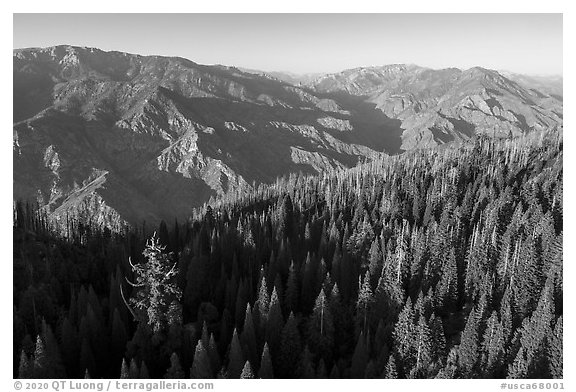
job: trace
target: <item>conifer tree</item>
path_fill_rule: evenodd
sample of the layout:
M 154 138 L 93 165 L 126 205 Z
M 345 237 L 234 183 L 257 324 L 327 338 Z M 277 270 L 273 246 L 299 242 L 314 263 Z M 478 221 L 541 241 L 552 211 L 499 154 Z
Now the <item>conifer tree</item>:
M 113 314 L 112 324 L 111 339 L 111 347 L 113 356 L 117 359 L 121 359 L 125 350 L 127 339 L 127 334 L 125 326 L 121 318 L 119 311 L 116 308 Z
M 526 356 L 526 350 L 522 347 L 520 347 L 515 358 L 512 363 L 508 366 L 508 370 L 507 377 L 512 379 L 517 378 L 527 378 L 528 374 L 528 360 Z
M 50 359 L 47 355 L 44 343 L 39 334 L 36 340 L 36 344 L 34 353 L 33 370 L 33 378 L 37 378 L 39 379 L 46 378 L 50 378 L 51 374 L 50 363 Z
M 433 341 L 431 331 L 423 315 L 420 315 L 416 331 L 415 351 L 416 361 L 414 368 L 414 375 L 420 378 L 427 378 L 432 375 L 431 370 L 433 363 Z
M 130 301 L 139 312 L 140 320 L 148 324 L 155 334 L 166 329 L 167 325 L 166 315 L 172 299 L 180 299 L 181 295 L 181 289 L 173 282 L 177 274 L 176 264 L 169 261 L 169 256 L 163 252 L 165 247 L 160 245 L 158 240 L 154 235 L 148 242 L 143 254 L 147 261 L 146 263 L 136 264 L 132 264 L 132 269 L 136 276 L 136 281 L 132 285 L 136 288 L 136 292 Z
M 126 362 L 125 358 L 123 358 L 122 361 L 120 373 L 120 379 L 128 379 L 129 377 L 129 371 L 128 366 Z
M 244 320 L 244 324 L 242 332 L 240 338 L 242 344 L 243 350 L 247 357 L 250 362 L 256 364 L 258 360 L 258 350 L 256 338 L 256 334 L 254 326 L 250 304 L 247 304 L 246 309 L 246 314 Z
M 441 318 L 437 317 L 432 313 L 429 323 L 431 331 L 432 342 L 433 346 L 433 354 L 436 360 L 439 360 L 440 362 L 444 362 L 446 358 L 446 339 L 443 324 Z
M 243 352 L 241 346 L 236 329 L 235 328 L 229 350 L 229 358 L 227 370 L 228 377 L 235 379 L 240 377 L 245 361 L 245 357 Z
M 414 324 L 413 317 L 414 317 L 410 298 L 408 298 L 399 316 L 395 326 L 393 334 L 394 340 L 394 347 L 402 364 L 412 366 L 412 361 L 414 345 L 414 338 L 413 336 L 416 328 Z
M 240 377 L 242 379 L 253 379 L 254 377 L 253 373 L 252 368 L 249 361 L 246 361 L 243 367 Z
M 322 288 L 315 302 L 315 305 L 312 314 L 308 323 L 308 343 L 312 352 L 318 355 L 318 357 L 323 358 L 327 360 L 331 360 L 334 341 L 334 324 L 332 315 L 328 301 Z
M 448 314 L 455 311 L 458 299 L 458 279 L 456 257 L 454 249 L 451 249 L 447 259 L 445 261 L 440 281 L 438 285 L 437 294 L 439 301 L 438 307 L 444 312 L 441 314 Z
M 368 352 L 363 332 L 361 332 L 359 336 L 353 356 L 352 355 L 351 374 L 352 378 L 363 378 L 368 361 Z
M 359 281 L 359 287 L 358 298 L 356 304 L 356 309 L 357 321 L 356 319 L 357 330 L 361 330 L 365 335 L 367 332 L 367 328 L 369 324 L 372 307 L 373 300 L 371 287 L 370 282 L 370 277 L 368 272 L 365 273 L 364 279 Z
M 337 366 L 338 365 L 334 364 L 331 370 L 329 377 L 331 379 L 339 379 L 340 377 L 340 371 Z
M 563 378 L 563 316 L 560 316 L 557 320 L 553 333 L 548 336 L 547 341 L 547 352 L 548 370 L 550 377 L 557 379 Z
M 293 313 L 290 313 L 288 320 L 282 331 L 282 336 L 279 356 L 278 359 L 278 375 L 283 378 L 293 378 L 301 352 L 301 340 L 297 325 L 297 321 Z
M 207 379 L 213 377 L 212 371 L 210 365 L 210 359 L 201 339 L 199 339 L 196 347 L 194 357 L 192 365 L 190 372 L 190 378 L 197 379 Z M 235 344 L 239 345 L 238 339 L 235 330 L 234 334 L 235 340 L 236 338 Z
M 69 376 L 75 375 L 78 364 L 79 350 L 79 346 L 77 328 L 73 325 L 69 318 L 65 318 L 62 323 L 60 337 L 61 335 L 61 349 L 63 361 Z M 123 353 L 121 353 L 115 357 L 115 362 L 119 361 Z M 115 344 L 114 337 L 117 336 L 113 334 L 112 339 L 112 344 Z M 125 351 L 125 346 L 123 348 Z M 113 347 L 113 349 L 117 347 Z
M 378 378 L 379 375 L 377 371 L 376 364 L 374 360 L 370 360 L 367 365 L 366 368 L 363 378 L 368 379 L 374 379 Z
M 32 370 L 33 370 L 28 357 L 24 351 L 25 350 L 21 350 L 19 366 L 18 373 L 18 378 L 23 379 L 27 379 L 32 378 Z
M 478 360 L 479 338 L 478 336 L 479 332 L 478 317 L 475 309 L 473 309 L 469 315 L 462 335 L 458 354 L 459 366 L 463 374 L 469 377 L 475 368 Z
M 98 372 L 96 371 L 97 367 L 96 361 L 93 354 L 92 349 L 87 339 L 83 339 L 80 352 L 80 369 L 87 369 L 92 375 L 96 377 L 98 376 Z
M 486 323 L 486 328 L 484 333 L 482 345 L 483 357 L 482 363 L 485 368 L 487 375 L 493 375 L 493 372 L 501 368 L 505 352 L 503 327 L 498 318 L 496 311 L 493 311 L 490 317 Z
M 210 336 L 208 348 L 208 355 L 210 359 L 211 369 L 219 369 L 221 365 L 220 354 L 219 356 L 218 350 L 215 339 L 213 334 L 210 335 Z
M 384 378 L 389 379 L 394 379 L 398 378 L 398 374 L 395 359 L 393 355 L 390 355 L 384 371 Z
M 293 206 L 292 201 L 290 195 L 286 194 L 284 197 L 281 204 L 279 214 L 279 222 L 278 231 L 280 238 L 285 237 L 291 238 L 293 227 Z
M 323 358 L 321 358 L 318 364 L 316 372 L 316 378 L 320 379 L 324 379 L 328 378 L 327 368 L 326 367 L 325 362 Z
M 293 261 L 290 265 L 285 296 L 285 311 L 287 315 L 288 313 L 298 309 L 299 297 L 299 291 L 298 278 L 295 267 L 294 263 Z
M 280 347 L 282 328 L 283 330 L 284 324 L 280 304 L 276 288 L 274 288 L 271 298 L 269 311 L 267 320 L 265 336 L 265 340 L 269 343 L 272 356 L 276 357 Z
M 305 379 L 310 379 L 315 378 L 316 375 L 313 366 L 312 355 L 309 350 L 307 346 L 305 346 L 304 350 L 303 350 L 298 363 L 295 374 L 298 378 Z
M 267 283 L 264 275 L 262 278 L 259 286 L 257 304 L 257 308 L 260 319 L 264 322 L 266 321 L 268 315 L 270 304 L 270 297 L 268 293 Z
M 274 378 L 274 374 L 268 344 L 269 343 L 265 343 L 262 354 L 260 363 L 260 367 L 258 373 L 258 378 L 265 379 L 270 379 Z
M 164 376 L 164 378 L 169 379 L 182 379 L 185 377 L 184 372 L 182 369 L 178 355 L 174 352 L 170 357 L 170 366 Z
M 139 378 L 142 379 L 149 379 L 150 377 L 150 375 L 146 364 L 143 360 L 140 369 L 140 373 Z
M 130 379 L 138 379 L 140 375 L 140 371 L 135 359 L 133 357 L 130 362 L 128 374 Z
M 42 332 L 43 340 L 45 343 L 45 348 L 47 356 L 50 360 L 50 371 L 49 376 L 55 378 L 60 378 L 65 377 L 65 372 L 61 357 L 60 350 L 58 342 L 55 337 L 50 326 L 49 326 L 44 319 L 42 322 Z
M 370 280 L 371 287 L 375 287 L 380 277 L 380 273 L 382 269 L 383 263 L 383 257 L 382 252 L 380 248 L 380 243 L 378 237 L 372 241 L 372 243 L 369 252 L 369 264 L 368 269 Z

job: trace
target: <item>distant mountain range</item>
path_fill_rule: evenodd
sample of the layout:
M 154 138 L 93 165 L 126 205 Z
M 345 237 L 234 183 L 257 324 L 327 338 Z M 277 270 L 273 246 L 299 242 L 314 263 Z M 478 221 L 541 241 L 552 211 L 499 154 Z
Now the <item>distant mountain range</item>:
M 13 153 L 14 165 L 14 198 L 38 201 L 53 217 L 62 219 L 71 214 L 98 224 L 110 226 L 119 221 L 132 225 L 184 217 L 208 199 L 242 187 L 246 188 L 293 172 L 316 173 L 329 169 L 351 167 L 371 157 L 465 141 L 479 133 L 502 137 L 515 136 L 536 130 L 561 128 L 563 123 L 562 79 L 534 77 L 498 72 L 482 68 L 433 70 L 413 65 L 394 65 L 346 70 L 335 74 L 301 76 L 239 69 L 234 67 L 201 65 L 182 58 L 138 55 L 80 47 L 58 46 L 47 48 L 21 49 L 13 51 L 14 99 Z

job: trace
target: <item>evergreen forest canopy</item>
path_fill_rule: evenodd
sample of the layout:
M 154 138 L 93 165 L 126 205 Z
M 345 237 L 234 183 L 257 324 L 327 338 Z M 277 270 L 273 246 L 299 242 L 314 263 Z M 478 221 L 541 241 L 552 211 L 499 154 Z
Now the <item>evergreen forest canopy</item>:
M 29 205 L 15 202 L 13 227 L 14 257 L 14 376 L 21 378 L 475 378 L 562 378 L 563 294 L 562 253 L 563 223 L 563 145 L 561 132 L 553 131 L 511 139 L 494 139 L 478 136 L 468 145 L 420 151 L 374 160 L 358 167 L 317 176 L 292 175 L 247 194 L 231 195 L 200 210 L 186 224 L 160 225 L 152 239 L 145 229 L 116 233 L 73 219 L 55 224 Z

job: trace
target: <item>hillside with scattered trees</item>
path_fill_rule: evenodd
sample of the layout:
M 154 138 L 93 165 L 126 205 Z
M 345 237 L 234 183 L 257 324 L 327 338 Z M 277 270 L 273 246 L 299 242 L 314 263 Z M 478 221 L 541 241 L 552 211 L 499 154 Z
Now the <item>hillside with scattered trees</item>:
M 74 216 L 55 222 L 29 204 L 15 202 L 13 228 L 14 298 L 14 376 L 21 378 L 540 378 L 562 378 L 563 338 L 563 145 L 561 132 L 554 131 L 515 138 L 493 139 L 479 135 L 464 145 L 416 151 L 372 160 L 352 169 L 330 171 L 316 176 L 296 174 L 248 192 L 240 189 L 196 211 L 192 217 L 151 227 L 110 231 Z

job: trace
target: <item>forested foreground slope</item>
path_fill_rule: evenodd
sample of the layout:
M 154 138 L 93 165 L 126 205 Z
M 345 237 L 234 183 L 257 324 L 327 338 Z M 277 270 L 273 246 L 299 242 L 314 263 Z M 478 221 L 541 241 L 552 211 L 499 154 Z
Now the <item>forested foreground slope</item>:
M 15 206 L 14 233 L 14 375 L 19 377 L 232 378 L 562 378 L 563 281 L 562 268 L 563 202 L 562 134 L 551 131 L 513 139 L 478 138 L 464 146 L 411 152 L 316 177 L 295 175 L 244 195 L 233 195 L 200 210 L 186 224 L 161 225 L 152 241 L 140 231 L 119 235 L 69 222 L 62 237 L 54 234 L 42 217 L 19 203 Z

